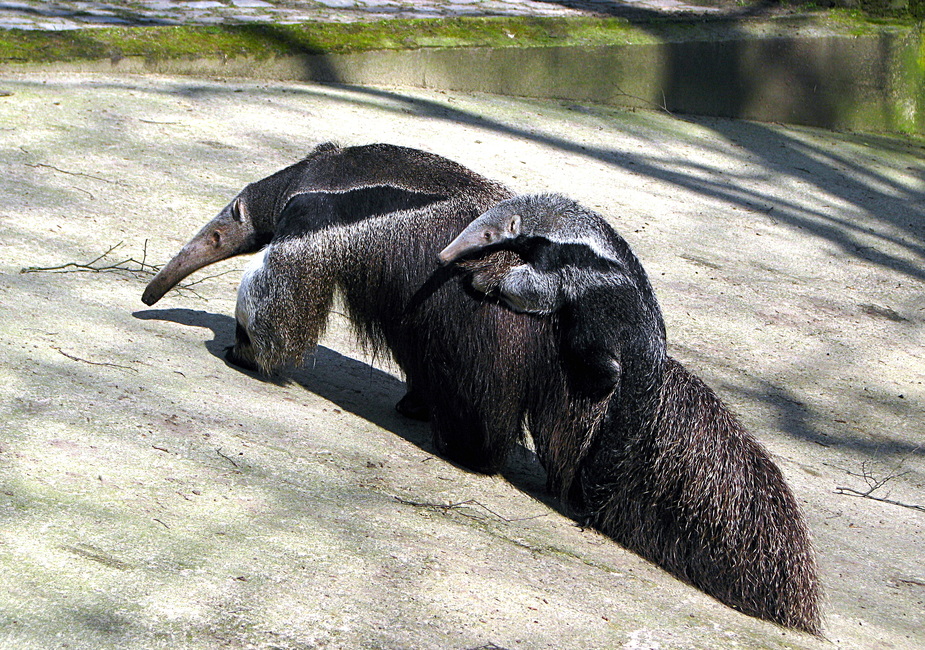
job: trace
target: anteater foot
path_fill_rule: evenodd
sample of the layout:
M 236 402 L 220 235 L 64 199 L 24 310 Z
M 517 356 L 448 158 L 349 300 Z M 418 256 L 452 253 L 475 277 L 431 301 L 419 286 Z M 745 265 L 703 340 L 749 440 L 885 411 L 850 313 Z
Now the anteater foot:
M 243 369 L 254 372 L 260 372 L 254 357 L 253 348 L 246 330 L 237 322 L 236 327 L 235 344 L 225 348 L 225 358 L 228 363 Z
M 430 420 L 430 410 L 420 393 L 410 389 L 401 400 L 396 404 L 395 408 L 400 414 L 411 419 L 426 421 Z
M 258 367 L 249 354 L 240 350 L 237 344 L 225 348 L 225 360 L 232 365 L 248 371 L 257 372 L 259 371 Z

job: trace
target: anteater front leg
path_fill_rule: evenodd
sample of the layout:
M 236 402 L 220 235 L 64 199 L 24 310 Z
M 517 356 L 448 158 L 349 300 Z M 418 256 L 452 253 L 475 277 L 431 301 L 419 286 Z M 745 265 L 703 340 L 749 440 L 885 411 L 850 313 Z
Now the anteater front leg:
M 250 338 L 246 330 L 240 323 L 236 321 L 235 342 L 234 344 L 225 348 L 225 358 L 228 363 L 248 371 L 255 372 L 259 371 L 254 357 L 254 353 Z
M 269 374 L 278 368 L 289 364 L 300 365 L 307 354 L 312 353 L 324 331 L 333 302 L 336 269 L 333 263 L 331 248 L 315 238 L 291 239 L 273 243 L 256 256 L 245 270 L 239 288 L 236 309 L 236 342 L 228 352 L 227 359 L 235 365 Z

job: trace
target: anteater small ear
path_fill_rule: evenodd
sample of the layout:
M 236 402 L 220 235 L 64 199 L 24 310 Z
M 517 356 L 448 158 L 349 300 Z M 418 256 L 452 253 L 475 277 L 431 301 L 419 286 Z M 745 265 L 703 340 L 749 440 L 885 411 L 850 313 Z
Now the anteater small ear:
M 242 221 L 243 215 L 243 203 L 240 198 L 236 198 L 233 203 L 231 213 L 234 220 L 239 222 Z
M 516 235 L 520 233 L 521 225 L 521 217 L 518 213 L 511 216 L 511 217 L 508 223 L 508 232 L 512 235 Z

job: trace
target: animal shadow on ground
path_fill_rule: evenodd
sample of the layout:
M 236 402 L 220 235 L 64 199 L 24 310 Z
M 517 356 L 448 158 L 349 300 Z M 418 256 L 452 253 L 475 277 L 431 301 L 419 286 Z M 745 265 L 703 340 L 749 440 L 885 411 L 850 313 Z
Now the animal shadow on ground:
M 290 369 L 282 375 L 269 377 L 240 368 L 227 362 L 225 355 L 226 348 L 234 343 L 235 321 L 231 316 L 184 308 L 150 309 L 133 312 L 134 317 L 143 320 L 158 320 L 211 330 L 213 338 L 204 344 L 207 351 L 224 362 L 229 369 L 245 374 L 259 381 L 282 386 L 294 383 L 334 404 L 339 408 L 364 419 L 408 441 L 427 453 L 437 455 L 432 443 L 429 425 L 406 418 L 397 413 L 394 406 L 405 393 L 405 383 L 394 376 L 367 363 L 347 356 L 320 344 L 303 367 Z M 533 452 L 518 443 L 501 473 L 513 486 L 564 515 L 558 502 L 545 490 L 546 474 Z M 446 462 L 468 470 L 443 458 Z

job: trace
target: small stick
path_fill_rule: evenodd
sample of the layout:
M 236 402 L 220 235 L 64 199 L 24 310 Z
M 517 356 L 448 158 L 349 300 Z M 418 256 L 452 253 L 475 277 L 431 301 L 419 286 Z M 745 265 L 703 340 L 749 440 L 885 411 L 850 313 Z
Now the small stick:
M 233 459 L 222 453 L 220 448 L 218 448 L 215 450 L 218 455 L 232 464 L 235 468 L 239 468 L 239 466 Z
M 74 172 L 58 168 L 52 165 L 41 163 L 26 163 L 26 166 L 34 168 L 38 168 L 39 167 L 51 169 L 57 172 L 69 175 L 83 177 L 107 183 L 119 185 L 124 185 L 124 183 L 80 172 Z
M 98 273 L 105 272 L 126 272 L 133 275 L 154 276 L 159 271 L 161 267 L 147 263 L 147 240 L 144 241 L 142 261 L 130 257 L 114 264 L 95 265 L 123 244 L 122 242 L 112 246 L 105 252 L 86 263 L 68 262 L 57 266 L 37 267 L 26 267 L 21 269 L 20 273 L 31 273 L 46 272 L 57 273 L 90 272 Z M 237 271 L 230 270 L 205 276 L 196 280 L 181 283 L 176 286 L 177 291 L 187 291 L 195 297 L 205 300 L 205 298 L 191 288 L 201 283 Z M 136 269 L 128 265 L 137 265 Z
M 925 506 L 904 503 L 894 500 L 880 497 L 870 494 L 870 491 L 862 492 L 847 487 L 837 486 L 836 488 L 837 494 L 851 496 L 861 498 L 866 498 L 885 503 L 915 510 L 925 512 Z
M 861 462 L 861 473 L 853 472 L 849 470 L 843 469 L 848 475 L 860 478 L 866 482 L 868 487 L 866 492 L 843 486 L 835 486 L 837 494 L 869 499 L 911 509 L 925 512 L 925 506 L 904 503 L 884 497 L 874 496 L 873 492 L 881 488 L 891 480 L 907 475 L 909 471 L 899 472 L 906 459 L 921 448 L 920 444 L 910 451 L 893 466 L 886 475 L 881 478 L 875 476 L 867 461 Z
M 130 367 L 120 365 L 106 362 L 97 362 L 84 359 L 70 354 L 55 346 L 50 346 L 55 350 L 67 358 L 72 359 L 70 360 L 86 363 L 92 365 L 113 367 L 137 372 L 137 369 Z
M 507 518 L 494 511 L 476 500 L 467 500 L 454 503 L 445 504 L 421 502 L 406 500 L 393 495 L 393 499 L 402 504 L 417 507 L 422 507 L 446 512 L 459 509 L 463 506 L 476 506 L 481 508 L 505 523 L 509 523 L 534 519 L 545 516 L 544 514 L 521 518 Z M 462 512 L 463 516 L 469 516 Z

